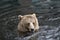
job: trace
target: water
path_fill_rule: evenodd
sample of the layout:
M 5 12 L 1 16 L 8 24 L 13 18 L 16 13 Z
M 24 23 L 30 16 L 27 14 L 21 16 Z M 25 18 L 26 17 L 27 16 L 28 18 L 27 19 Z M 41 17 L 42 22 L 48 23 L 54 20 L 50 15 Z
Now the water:
M 12 12 L 12 13 L 8 15 L 3 15 L 5 16 L 1 18 L 0 23 L 1 21 L 0 26 L 0 33 L 1 37 L 0 35 L 0 40 L 60 40 L 60 1 L 52 1 L 48 0 L 50 1 L 42 0 L 44 1 L 40 0 L 41 1 L 37 0 L 36 1 L 32 0 L 32 1 L 32 5 L 29 6 L 31 7 L 25 8 L 28 10 L 23 10 L 25 7 L 21 8 L 22 10 L 24 12 L 21 12 L 19 10 L 18 14 L 16 12 Z M 35 12 L 37 16 L 39 23 L 40 27 L 39 32 L 35 33 L 34 34 L 27 37 L 22 38 L 18 36 L 17 31 L 18 17 L 16 16 L 19 15 L 21 13 L 22 15 L 27 14 L 25 12 L 27 12 L 30 8 L 34 11 L 32 12 Z M 16 13 L 15 14 L 15 15 L 12 14 Z M 29 10 L 29 12 L 30 12 L 30 11 Z M 7 17 L 6 18 L 6 16 L 7 16 Z

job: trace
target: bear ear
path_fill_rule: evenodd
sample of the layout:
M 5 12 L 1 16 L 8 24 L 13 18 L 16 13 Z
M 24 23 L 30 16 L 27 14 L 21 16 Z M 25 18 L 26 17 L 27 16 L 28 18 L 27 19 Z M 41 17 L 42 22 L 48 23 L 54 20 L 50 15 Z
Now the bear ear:
M 18 15 L 18 19 L 20 20 L 24 17 L 22 15 Z
M 33 16 L 36 16 L 35 12 L 34 14 L 33 12 Z

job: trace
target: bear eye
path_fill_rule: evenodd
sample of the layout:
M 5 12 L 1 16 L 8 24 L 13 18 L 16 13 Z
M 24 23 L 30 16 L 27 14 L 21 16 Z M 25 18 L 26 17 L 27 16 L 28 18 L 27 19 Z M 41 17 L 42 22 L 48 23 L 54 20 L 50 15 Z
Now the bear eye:
M 27 25 L 30 25 L 30 23 L 27 23 Z
M 34 21 L 33 24 L 35 24 Z

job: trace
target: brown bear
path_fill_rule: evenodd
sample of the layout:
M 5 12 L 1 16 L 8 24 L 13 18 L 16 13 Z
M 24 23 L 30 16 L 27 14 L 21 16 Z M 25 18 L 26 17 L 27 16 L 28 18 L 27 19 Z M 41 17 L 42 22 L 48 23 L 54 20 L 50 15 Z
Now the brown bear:
M 35 13 L 31 14 L 21 16 L 23 15 L 20 15 L 18 17 L 19 21 L 18 26 L 18 30 L 21 34 L 22 31 L 22 33 L 27 32 L 34 32 L 38 31 L 39 27 L 38 20 Z

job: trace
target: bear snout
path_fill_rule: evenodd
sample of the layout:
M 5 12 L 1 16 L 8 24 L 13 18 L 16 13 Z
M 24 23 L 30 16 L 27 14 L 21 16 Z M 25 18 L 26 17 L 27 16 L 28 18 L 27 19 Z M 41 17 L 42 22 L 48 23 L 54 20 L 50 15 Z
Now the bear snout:
M 34 29 L 31 29 L 31 32 L 34 32 Z

